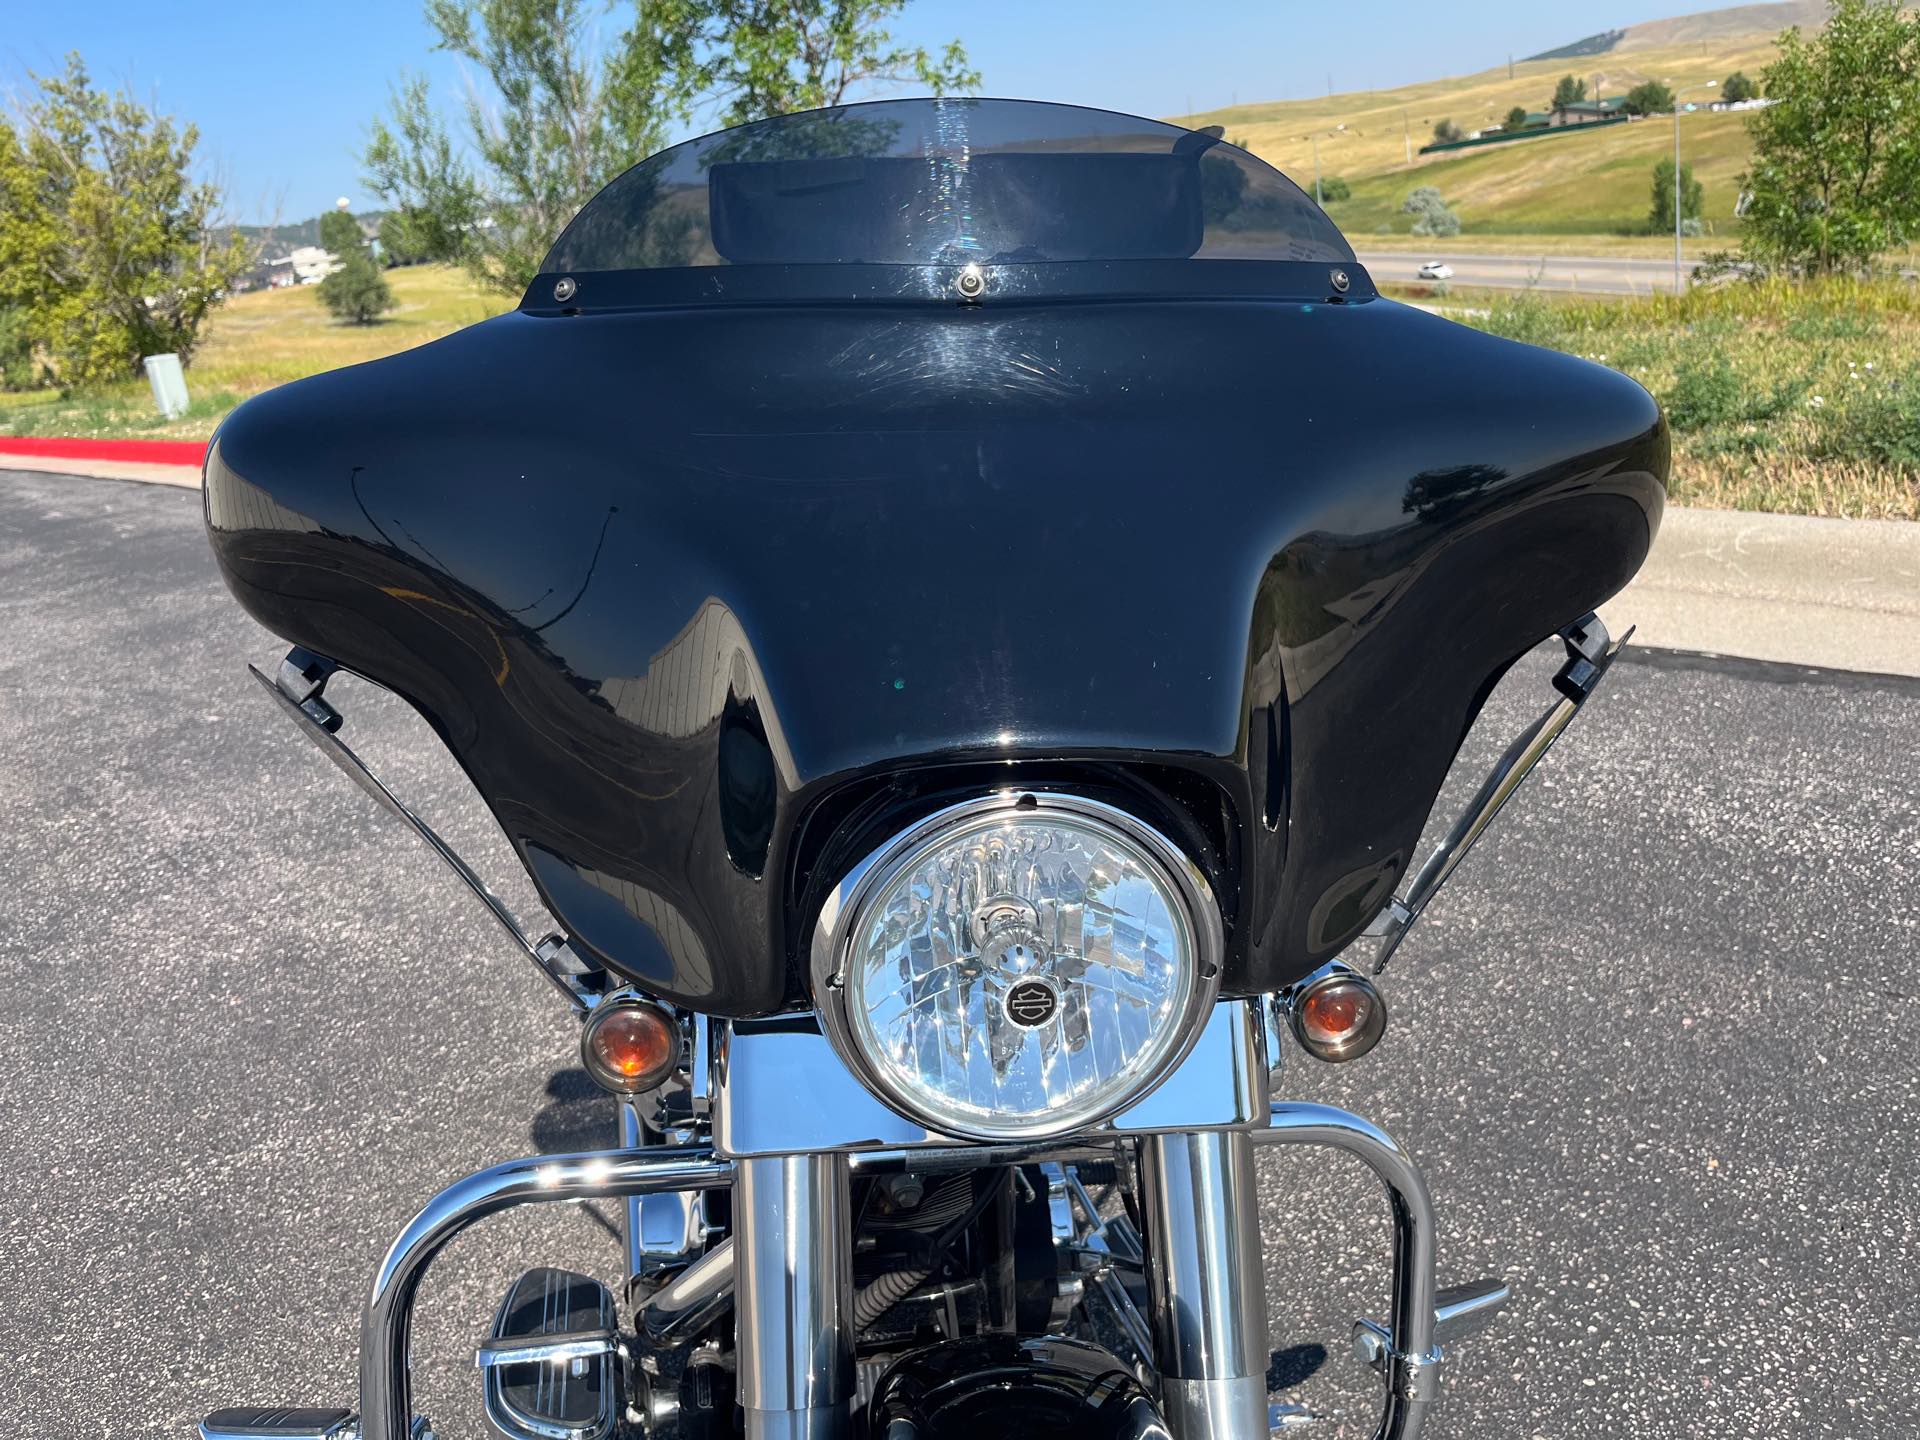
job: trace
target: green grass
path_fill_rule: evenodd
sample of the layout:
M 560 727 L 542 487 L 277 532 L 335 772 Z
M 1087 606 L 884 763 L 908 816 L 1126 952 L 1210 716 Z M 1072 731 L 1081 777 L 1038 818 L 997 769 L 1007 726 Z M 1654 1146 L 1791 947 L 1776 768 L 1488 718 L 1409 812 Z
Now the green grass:
M 1475 296 L 1456 291 L 1443 299 L 1463 322 L 1522 341 L 1564 350 L 1620 369 L 1650 389 L 1666 409 L 1674 437 L 1673 501 L 1678 504 L 1843 517 L 1920 519 L 1920 291 L 1906 282 L 1836 280 L 1813 285 L 1738 282 L 1697 288 L 1685 294 L 1619 301 L 1571 300 L 1535 294 Z
M 192 404 L 187 414 L 169 422 L 154 413 L 150 391 L 143 379 L 64 396 L 52 391 L 0 393 L 0 434 L 116 438 L 205 439 L 223 416 L 247 396 L 297 378 L 406 350 L 513 307 L 512 298 L 481 291 L 459 269 L 420 265 L 387 273 L 400 306 L 380 323 L 368 326 L 343 325 L 329 317 L 312 286 L 234 296 L 215 313 L 207 336 L 186 375 Z
M 1543 138 L 1452 156 L 1412 169 L 1391 170 L 1351 179 L 1353 198 L 1329 207 L 1329 213 L 1357 246 L 1363 247 L 1383 229 L 1406 235 L 1413 220 L 1399 210 L 1408 193 L 1420 185 L 1435 185 L 1463 220 L 1463 232 L 1453 247 L 1468 249 L 1479 235 L 1606 236 L 1647 234 L 1654 166 L 1672 154 L 1672 121 L 1655 118 L 1564 137 Z M 1742 115 L 1700 113 L 1682 118 L 1683 156 L 1705 188 L 1705 220 L 1711 233 L 1727 238 L 1738 231 L 1734 213 L 1740 172 L 1748 165 L 1749 149 Z

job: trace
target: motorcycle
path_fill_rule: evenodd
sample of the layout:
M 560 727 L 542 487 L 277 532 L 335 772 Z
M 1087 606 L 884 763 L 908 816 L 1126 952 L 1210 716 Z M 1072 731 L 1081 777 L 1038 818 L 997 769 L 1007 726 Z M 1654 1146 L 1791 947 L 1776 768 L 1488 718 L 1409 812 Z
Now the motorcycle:
M 853 105 L 755 123 L 666 149 L 612 181 L 562 233 L 517 310 L 403 354 L 287 385 L 246 402 L 218 431 L 205 467 L 205 520 L 221 573 L 243 607 L 293 647 L 260 684 L 331 761 L 434 849 L 581 1022 L 580 1064 L 619 1106 L 620 1148 L 513 1160 L 453 1182 L 407 1222 L 375 1273 L 361 1325 L 358 1409 L 239 1407 L 208 1416 L 203 1438 L 423 1435 L 408 1386 L 409 1323 L 423 1273 L 454 1235 L 506 1207 L 612 1197 L 625 1209 L 622 1276 L 532 1266 L 508 1292 L 475 1356 L 488 1426 L 510 1440 L 1009 1435 L 1251 1440 L 1307 1417 L 1270 1400 L 1255 1157 L 1263 1146 L 1325 1146 L 1359 1157 L 1383 1182 L 1393 1222 L 1391 1313 L 1354 1324 L 1355 1353 L 1381 1377 L 1384 1440 L 1417 1437 L 1438 1393 L 1443 1355 L 1507 1300 L 1498 1279 L 1439 1288 L 1434 1203 L 1408 1148 L 1360 1116 L 1284 1098 L 1282 1051 L 1348 1064 L 1384 1037 L 1383 968 L 1485 828 L 1598 687 L 1620 647 L 1593 614 L 1643 563 L 1664 505 L 1669 439 L 1657 405 L 1629 378 L 1384 299 L 1330 219 L 1279 172 L 1210 131 L 1062 105 L 942 98 Z M 495 816 L 559 927 L 538 940 L 345 743 L 328 682 L 342 670 L 393 692 L 429 721 Z M 1418 868 L 1412 852 L 1482 702 L 1517 658 L 1557 635 L 1566 652 L 1548 701 Z

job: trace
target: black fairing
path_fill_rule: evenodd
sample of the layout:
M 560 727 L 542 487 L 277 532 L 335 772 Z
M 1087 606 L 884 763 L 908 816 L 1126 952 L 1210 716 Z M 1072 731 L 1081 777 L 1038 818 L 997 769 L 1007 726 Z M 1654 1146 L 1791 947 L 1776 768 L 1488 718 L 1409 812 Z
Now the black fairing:
M 899 1359 L 877 1384 L 866 1431 L 898 1440 L 1143 1440 L 1166 1436 L 1165 1422 L 1134 1376 L 1112 1354 L 1096 1346 L 1055 1337 L 989 1336 L 935 1345 Z
M 1503 340 L 1380 298 L 1357 266 L 1335 304 L 1325 264 L 1170 261 L 1131 265 L 1095 299 L 1071 298 L 1081 266 L 1004 266 L 980 304 L 959 304 L 937 267 L 853 267 L 842 298 L 767 299 L 764 267 L 654 272 L 705 302 L 622 291 L 622 304 L 568 309 L 536 304 L 404 354 L 285 386 L 244 404 L 221 428 L 207 466 L 206 515 L 220 567 L 242 604 L 273 631 L 401 694 L 431 722 L 477 785 L 556 914 L 585 947 L 663 997 L 732 1016 L 806 1004 L 804 949 L 818 894 L 874 843 L 957 791 L 1047 782 L 1107 793 L 1174 833 L 1210 871 L 1229 929 L 1228 992 L 1268 991 L 1314 968 L 1360 933 L 1400 876 L 1460 740 L 1497 675 L 1527 648 L 1615 594 L 1644 560 L 1662 509 L 1669 446 L 1658 408 L 1637 384 L 1602 366 Z

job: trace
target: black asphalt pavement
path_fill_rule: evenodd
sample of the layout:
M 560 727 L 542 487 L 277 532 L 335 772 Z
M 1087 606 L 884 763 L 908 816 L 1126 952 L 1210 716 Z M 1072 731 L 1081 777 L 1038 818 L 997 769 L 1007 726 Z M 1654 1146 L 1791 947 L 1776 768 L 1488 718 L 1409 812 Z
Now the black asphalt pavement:
M 611 1142 L 612 1114 L 578 1075 L 573 1022 L 428 855 L 293 735 L 244 671 L 281 651 L 233 605 L 212 568 L 192 491 L 0 471 L 0 1273 L 0 1416 L 32 1438 L 186 1436 L 204 1411 L 241 1400 L 351 1403 L 358 1311 L 371 1270 L 412 1209 L 459 1173 L 517 1154 Z M 1422 1160 L 1442 1214 L 1442 1280 L 1500 1274 L 1517 1287 L 1512 1310 L 1453 1357 L 1432 1436 L 1914 1436 L 1920 1430 L 1920 1093 L 1915 1064 L 1920 927 L 1920 684 L 1652 653 L 1617 667 L 1602 693 L 1401 950 L 1388 977 L 1393 1024 L 1379 1053 L 1341 1072 L 1293 1057 L 1286 1092 L 1359 1110 L 1394 1131 Z M 1383 1311 L 1387 1222 L 1380 1198 L 1352 1161 L 1293 1150 L 1261 1162 L 1278 1391 L 1338 1417 L 1319 1434 L 1369 1435 L 1375 1394 L 1345 1347 L 1352 1316 Z M 415 1343 L 420 1405 L 453 1437 L 479 1435 L 471 1347 L 512 1275 L 530 1263 L 616 1266 L 610 1207 L 575 1206 L 490 1220 L 451 1250 L 430 1277 Z M 500 835 L 422 722 L 380 692 L 342 687 L 348 736 L 527 914 L 535 904 Z M 1479 765 L 1544 695 L 1545 653 L 1516 669 L 1469 748 Z

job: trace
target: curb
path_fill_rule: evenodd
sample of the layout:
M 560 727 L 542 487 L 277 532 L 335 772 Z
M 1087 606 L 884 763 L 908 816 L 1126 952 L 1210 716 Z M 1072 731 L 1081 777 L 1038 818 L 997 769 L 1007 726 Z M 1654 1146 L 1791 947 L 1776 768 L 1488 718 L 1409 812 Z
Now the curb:
M 1920 523 L 1894 520 L 1848 520 L 1670 507 L 1648 561 L 1634 581 L 1599 612 L 1613 634 L 1637 624 L 1636 645 L 1847 671 L 1920 677 Z
M 78 461 L 99 461 L 200 467 L 204 465 L 209 442 L 184 441 L 87 439 L 60 437 L 0 437 L 0 455 L 8 455 Z
M 13 453 L 0 449 L 0 474 L 12 471 L 168 485 L 182 488 L 199 489 L 202 483 L 202 470 L 200 464 L 160 463 L 122 459 L 82 459 Z

